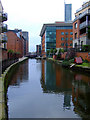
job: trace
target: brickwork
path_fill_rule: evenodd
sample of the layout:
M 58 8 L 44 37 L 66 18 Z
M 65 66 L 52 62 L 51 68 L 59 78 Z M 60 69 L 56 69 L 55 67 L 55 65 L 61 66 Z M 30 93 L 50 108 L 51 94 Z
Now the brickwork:
M 88 52 L 87 53 L 85 52 L 78 52 L 77 51 L 76 56 L 79 57 L 81 56 L 84 60 L 88 60 L 90 63 L 90 56 Z
M 46 57 L 45 52 L 45 33 L 42 38 L 42 56 L 45 57 Z
M 65 47 L 69 48 L 72 48 L 73 37 L 74 36 L 70 34 L 72 31 L 72 29 L 66 29 L 62 30 L 56 30 L 56 48 L 67 48 Z M 67 35 L 65 34 L 67 31 L 68 34 Z M 64 35 L 61 34 L 63 31 Z M 71 39 L 72 37 L 72 41 Z M 66 45 L 67 43 L 67 47 Z
M 7 46 L 7 50 L 11 49 L 12 50 L 15 52 L 20 52 L 21 54 L 21 58 L 24 54 L 24 39 L 22 37 L 20 38 L 16 35 L 17 34 L 11 31 L 9 31 L 6 33 L 8 38 Z

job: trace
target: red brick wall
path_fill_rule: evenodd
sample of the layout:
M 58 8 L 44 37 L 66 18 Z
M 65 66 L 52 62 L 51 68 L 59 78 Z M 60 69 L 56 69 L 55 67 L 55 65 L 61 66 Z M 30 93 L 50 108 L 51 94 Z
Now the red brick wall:
M 66 48 L 65 44 L 67 43 L 68 44 L 67 48 L 71 48 L 73 47 L 69 45 L 73 43 L 71 42 L 74 41 L 69 39 L 74 37 L 72 36 L 74 35 L 70 35 L 70 32 L 74 31 L 70 29 L 65 29 L 63 30 L 56 30 L 56 48 Z M 61 35 L 61 32 L 64 32 L 64 35 Z M 65 32 L 68 32 L 68 35 L 65 35 Z M 64 43 L 64 46 L 61 46 L 61 43 Z M 61 39 L 63 36 L 64 40 L 62 40 Z M 66 39 L 64 38 L 68 38 L 68 40 L 65 40 Z
M 11 49 L 12 50 L 15 52 L 20 52 L 22 54 L 20 56 L 22 57 L 24 54 L 24 39 L 22 37 L 21 40 L 18 36 L 17 38 L 16 32 L 15 34 L 13 31 L 9 31 L 6 33 L 8 38 L 7 45 L 7 50 Z
M 45 57 L 46 57 L 45 48 L 45 33 L 42 38 L 42 56 Z
M 77 38 L 81 37 L 80 36 L 79 28 L 80 22 L 81 21 L 77 20 L 73 23 L 73 41 L 75 38 L 75 33 L 77 33 Z M 77 23 L 77 28 L 75 28 L 75 23 Z
M 77 52 L 76 55 L 76 57 L 80 57 L 81 56 L 84 60 L 88 60 L 90 63 L 90 54 L 89 56 L 88 52 Z M 60 57 L 65 59 L 65 57 L 67 53 L 68 52 L 64 52 L 64 54 L 60 55 L 62 56 Z
M 88 52 L 77 52 L 76 55 L 77 57 L 81 56 L 84 60 L 88 60 L 90 63 L 90 54 L 89 56 Z

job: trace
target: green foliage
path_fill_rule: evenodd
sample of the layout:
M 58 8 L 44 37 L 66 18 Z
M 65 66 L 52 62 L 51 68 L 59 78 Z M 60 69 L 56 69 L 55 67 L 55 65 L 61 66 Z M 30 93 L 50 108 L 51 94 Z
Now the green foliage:
M 61 52 L 64 53 L 64 49 L 62 47 Z
M 69 61 L 70 63 L 74 63 L 74 59 L 70 59 Z
M 15 53 L 13 50 L 9 49 L 8 52 L 9 53 Z
M 57 50 L 56 48 L 53 50 L 54 54 L 58 51 Z
M 66 60 L 64 62 L 63 60 L 62 66 L 64 66 L 68 67 L 70 64 L 70 62 Z
M 20 52 L 16 52 L 16 54 L 22 54 Z
M 90 45 L 83 45 L 82 47 L 82 51 L 85 52 L 90 52 Z
M 47 50 L 47 55 L 49 55 L 50 51 L 51 50 Z
M 53 53 L 53 49 L 51 49 L 50 52 Z

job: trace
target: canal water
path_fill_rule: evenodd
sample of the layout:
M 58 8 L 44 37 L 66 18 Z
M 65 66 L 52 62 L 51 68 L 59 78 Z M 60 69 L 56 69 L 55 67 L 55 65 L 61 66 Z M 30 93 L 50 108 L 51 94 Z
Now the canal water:
M 8 99 L 8 104 L 7 102 L 8 108 L 8 114 L 9 118 L 79 118 L 82 120 L 82 118 L 90 118 L 90 76 L 68 70 L 63 68 L 59 65 L 49 61 L 41 60 L 43 61 L 32 59 L 28 59 L 28 60 L 21 64 L 19 66 L 16 71 L 11 78 L 11 82 L 8 89 L 7 95 Z

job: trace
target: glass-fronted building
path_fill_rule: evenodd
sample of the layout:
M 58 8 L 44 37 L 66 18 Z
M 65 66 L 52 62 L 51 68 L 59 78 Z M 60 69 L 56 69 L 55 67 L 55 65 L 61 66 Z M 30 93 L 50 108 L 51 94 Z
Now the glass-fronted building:
M 72 20 L 72 4 L 65 4 L 65 22 L 73 21 Z
M 57 48 L 56 47 L 56 30 L 62 30 L 67 29 L 65 30 L 72 29 L 72 23 L 70 23 L 60 22 L 60 23 L 46 24 L 44 24 L 41 30 L 40 34 L 41 38 L 41 42 L 42 56 L 46 56 L 47 49 L 48 50 Z

